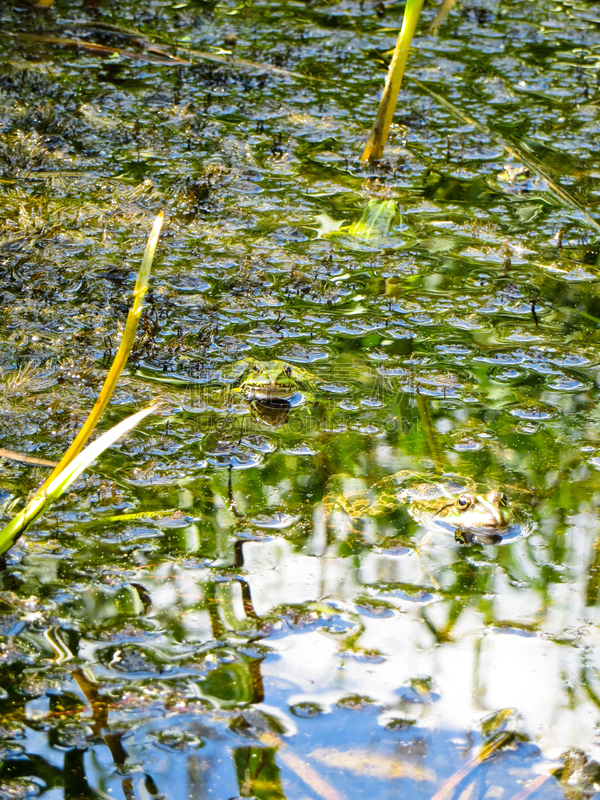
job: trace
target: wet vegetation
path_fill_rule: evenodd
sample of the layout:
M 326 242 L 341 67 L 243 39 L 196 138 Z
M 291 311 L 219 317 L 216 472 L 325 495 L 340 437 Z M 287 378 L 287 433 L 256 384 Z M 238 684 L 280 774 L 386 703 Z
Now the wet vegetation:
M 75 438 L 100 394 L 125 329 L 140 259 L 154 218 L 164 210 L 165 222 L 135 342 L 97 432 L 101 434 L 158 400 L 161 408 L 104 452 L 4 555 L 0 577 L 0 797 L 355 798 L 393 791 L 428 800 L 587 798 L 600 788 L 600 615 L 599 258 L 598 135 L 600 17 L 594 0 L 464 0 L 423 4 L 390 134 L 381 159 L 361 161 L 405 5 L 375 0 L 292 3 L 55 1 L 44 8 L 13 0 L 0 5 L 0 301 L 0 499 L 6 524 L 21 511 Z

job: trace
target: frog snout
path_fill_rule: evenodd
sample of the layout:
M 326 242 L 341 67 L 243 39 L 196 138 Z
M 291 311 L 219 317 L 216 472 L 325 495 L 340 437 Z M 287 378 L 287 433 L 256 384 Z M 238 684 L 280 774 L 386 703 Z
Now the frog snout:
M 496 507 L 500 504 L 500 494 L 497 489 L 493 489 L 485 496 L 485 500 L 492 505 Z
M 503 521 L 500 506 L 500 493 L 496 490 L 491 490 L 486 496 L 478 498 L 485 508 L 490 518 L 490 526 L 497 525 L 502 525 Z

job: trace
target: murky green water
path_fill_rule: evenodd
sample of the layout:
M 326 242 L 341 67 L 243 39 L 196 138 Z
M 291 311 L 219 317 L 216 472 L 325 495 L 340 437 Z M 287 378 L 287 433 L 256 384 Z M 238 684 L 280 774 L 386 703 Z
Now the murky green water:
M 385 160 L 374 168 L 358 163 L 404 7 L 396 3 L 107 2 L 96 9 L 58 2 L 46 15 L 12 2 L 1 5 L 0 80 L 0 289 L 1 445 L 21 453 L 57 460 L 93 403 L 118 342 L 150 221 L 162 207 L 167 216 L 138 345 L 103 424 L 105 429 L 158 395 L 171 405 L 116 446 L 7 555 L 0 595 L 0 796 L 230 798 L 351 800 L 383 795 L 448 800 L 589 797 L 600 787 L 600 505 L 598 221 L 600 12 L 593 0 L 471 0 L 457 4 L 437 37 L 418 36 Z M 505 491 L 522 533 L 498 546 L 464 545 L 413 520 L 405 503 L 390 501 L 384 513 L 357 512 L 356 502 L 374 502 L 396 473 Z M 291 404 L 266 409 L 234 389 L 236 364 L 247 357 L 302 367 L 313 381 Z M 191 67 L 59 46 L 47 37 L 91 42 L 132 52 L 145 43 L 111 26 L 139 31 L 169 53 L 189 58 L 173 45 L 265 63 L 306 77 L 190 57 Z M 0 466 L 1 499 L 25 498 L 46 471 L 4 459 Z M 398 211 L 386 234 L 360 238 L 350 228 L 373 198 L 396 201 Z M 421 31 L 434 18 L 437 4 L 426 4 Z

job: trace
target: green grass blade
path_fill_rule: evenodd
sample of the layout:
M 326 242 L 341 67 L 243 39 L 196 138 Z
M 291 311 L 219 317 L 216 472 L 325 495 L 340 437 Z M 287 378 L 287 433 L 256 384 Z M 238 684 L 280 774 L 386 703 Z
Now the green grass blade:
M 82 451 L 55 476 L 48 485 L 44 485 L 29 502 L 24 510 L 14 517 L 0 532 L 0 554 L 9 549 L 41 513 L 50 502 L 59 498 L 64 492 L 89 465 L 106 449 L 112 445 L 116 440 L 139 424 L 145 417 L 157 410 L 161 404 L 154 404 L 127 418 L 109 430 Z
M 154 405 L 134 415 L 113 428 L 84 450 L 85 445 L 96 426 L 111 397 L 117 382 L 127 361 L 133 345 L 143 307 L 143 301 L 148 285 L 152 265 L 164 216 L 162 210 L 154 221 L 144 254 L 134 290 L 134 301 L 128 316 L 122 340 L 99 396 L 86 421 L 75 439 L 51 474 L 24 509 L 0 531 L 0 554 L 9 549 L 33 521 L 41 514 L 48 503 L 59 497 L 65 490 L 100 453 L 159 406 Z
M 364 150 L 361 156 L 362 161 L 375 161 L 381 159 L 394 113 L 411 43 L 424 0 L 407 0 L 404 14 L 403 23 L 389 69 L 383 93 L 378 110 L 377 115 Z
M 164 218 L 162 210 L 155 219 L 148 240 L 134 290 L 134 302 L 128 316 L 121 343 L 101 391 L 93 408 L 79 433 L 54 470 L 42 486 L 40 491 L 47 489 L 51 483 L 81 451 L 95 428 L 99 419 L 109 402 L 117 382 L 127 361 L 133 345 L 143 307 L 143 299 L 148 287 L 148 283 L 153 260 Z

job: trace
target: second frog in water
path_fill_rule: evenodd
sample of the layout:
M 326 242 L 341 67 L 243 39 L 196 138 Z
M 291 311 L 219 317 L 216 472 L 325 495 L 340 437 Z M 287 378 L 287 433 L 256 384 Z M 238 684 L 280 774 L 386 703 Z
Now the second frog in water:
M 460 543 L 500 544 L 520 538 L 527 532 L 527 528 L 519 521 L 516 509 L 503 492 L 487 487 L 483 490 L 473 482 L 459 476 L 441 476 L 439 480 L 429 480 L 404 471 L 384 479 L 375 485 L 371 491 L 346 491 L 343 484 L 351 479 L 347 476 L 337 476 L 333 481 L 334 491 L 330 491 L 325 500 L 328 511 L 338 506 L 353 518 L 372 517 L 392 512 L 401 505 L 405 505 L 410 515 L 427 529 L 451 534 Z

